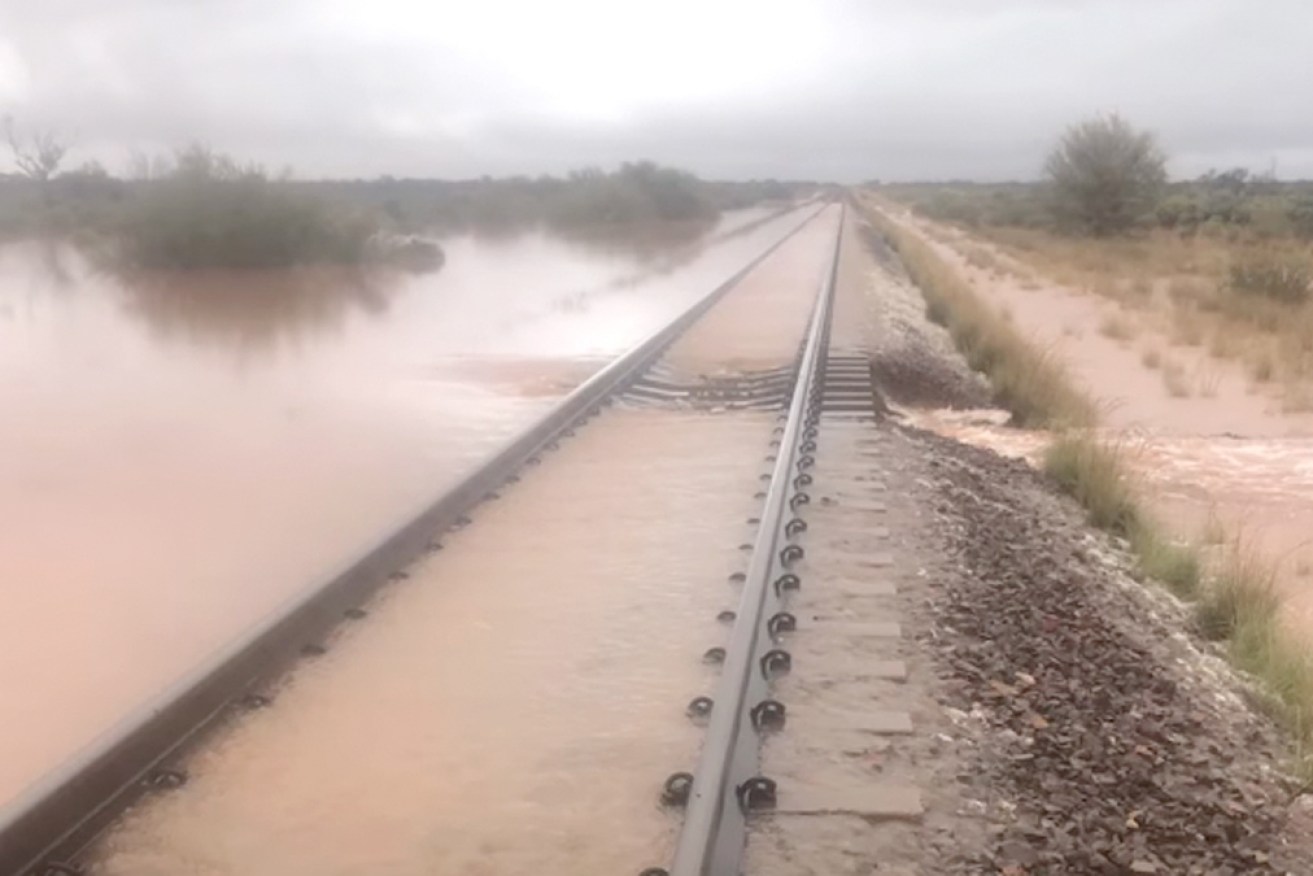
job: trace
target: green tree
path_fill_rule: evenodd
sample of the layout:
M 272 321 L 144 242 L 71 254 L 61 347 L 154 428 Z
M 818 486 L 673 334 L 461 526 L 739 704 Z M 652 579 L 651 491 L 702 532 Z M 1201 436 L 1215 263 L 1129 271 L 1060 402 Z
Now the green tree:
M 1124 232 L 1154 210 L 1166 181 L 1165 158 L 1152 133 L 1137 130 L 1118 114 L 1091 118 L 1068 128 L 1045 162 L 1045 175 L 1051 184 L 1055 216 L 1062 226 L 1100 236 Z

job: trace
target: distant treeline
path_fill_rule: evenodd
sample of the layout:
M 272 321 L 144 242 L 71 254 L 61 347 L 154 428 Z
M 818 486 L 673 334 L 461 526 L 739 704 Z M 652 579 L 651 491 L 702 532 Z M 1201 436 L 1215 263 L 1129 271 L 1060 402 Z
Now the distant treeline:
M 1168 183 L 1151 208 L 1138 218 L 1140 227 L 1171 229 L 1183 234 L 1229 233 L 1241 230 L 1256 237 L 1296 237 L 1313 240 L 1313 181 L 1280 181 L 1239 168 L 1220 172 L 1212 171 L 1192 180 Z M 940 183 L 876 184 L 880 190 L 930 218 L 971 227 L 1011 227 L 1057 229 L 1059 215 L 1054 209 L 1052 188 L 1046 183 L 979 183 L 956 181 Z
M 708 182 L 689 173 L 649 162 L 627 163 L 610 173 L 592 167 L 560 177 L 483 178 L 471 180 L 398 179 L 387 177 L 371 180 L 309 182 L 300 184 L 340 201 L 378 210 L 401 229 L 412 232 L 510 228 L 537 225 L 573 230 L 607 226 L 636 226 L 656 222 L 704 221 L 716 218 L 722 210 L 744 208 L 764 201 L 783 200 L 816 188 L 816 184 L 772 180 L 739 182 Z
M 709 182 L 683 171 L 646 162 L 624 164 L 612 173 L 590 168 L 566 176 L 455 181 L 400 179 L 302 181 L 273 176 L 256 165 L 245 165 L 203 147 L 191 147 L 164 161 L 144 162 L 140 173 L 130 179 L 116 178 L 94 163 L 42 179 L 0 174 L 0 238 L 55 233 L 96 245 L 130 267 L 264 267 L 316 262 L 357 262 L 378 254 L 378 240 L 408 234 L 439 234 L 468 229 L 511 229 L 540 225 L 575 233 L 622 233 L 678 223 L 694 225 L 713 222 L 722 210 L 793 197 L 815 185 L 773 181 Z

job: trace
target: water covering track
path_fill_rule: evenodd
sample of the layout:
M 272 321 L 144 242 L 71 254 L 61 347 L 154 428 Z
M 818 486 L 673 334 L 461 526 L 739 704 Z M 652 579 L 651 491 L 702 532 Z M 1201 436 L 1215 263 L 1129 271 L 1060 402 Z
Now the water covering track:
M 789 669 L 791 656 L 780 647 L 780 635 L 794 628 L 797 621 L 784 609 L 788 592 L 799 587 L 799 578 L 791 569 L 804 554 L 797 542 L 807 525 L 796 513 L 811 500 L 808 493 L 820 418 L 826 404 L 826 371 L 831 315 L 843 228 L 842 214 L 831 258 L 812 313 L 786 418 L 777 431 L 774 466 L 728 646 L 723 650 L 723 670 L 713 698 L 696 700 L 689 710 L 711 711 L 704 745 L 694 774 L 675 773 L 666 782 L 666 800 L 686 805 L 685 818 L 670 869 L 648 868 L 641 876 L 739 876 L 751 810 L 774 805 L 775 782 L 759 773 L 760 735 L 784 724 L 785 706 L 769 697 L 770 678 Z
M 77 755 L 0 809 L 0 875 L 50 876 L 79 872 L 72 862 L 123 809 L 154 788 L 185 782 L 186 776 L 175 767 L 177 759 L 232 710 L 261 704 L 256 685 L 285 669 L 300 652 L 316 649 L 326 633 L 347 617 L 358 616 L 359 606 L 397 571 L 428 550 L 436 549 L 435 536 L 464 522 L 464 514 L 516 476 L 514 472 L 633 383 L 659 356 L 749 272 L 824 210 L 823 204 L 767 249 L 653 335 L 602 369 L 453 487 L 421 509 L 405 523 L 341 569 L 313 583 L 215 655 L 105 733 Z

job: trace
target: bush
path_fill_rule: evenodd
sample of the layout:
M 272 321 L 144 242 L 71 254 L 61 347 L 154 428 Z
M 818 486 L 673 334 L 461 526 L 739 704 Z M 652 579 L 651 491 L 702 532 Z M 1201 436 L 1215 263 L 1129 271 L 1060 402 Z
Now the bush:
M 1229 269 L 1229 288 L 1238 294 L 1262 297 L 1277 302 L 1296 305 L 1305 303 L 1310 297 L 1310 282 L 1313 278 L 1308 261 L 1297 257 L 1282 256 L 1275 253 L 1261 253 L 1245 257 L 1233 263 Z
M 1313 197 L 1305 196 L 1293 200 L 1286 208 L 1286 217 L 1295 234 L 1305 239 L 1313 238 Z
M 193 147 L 179 154 L 173 170 L 161 179 L 142 182 L 143 189 L 127 207 L 119 229 L 121 255 L 129 266 L 148 268 L 268 268 L 310 263 L 350 263 L 362 261 L 375 226 L 361 217 L 340 213 L 321 201 L 298 191 L 290 183 L 270 180 L 259 167 L 243 167 L 202 147 Z
M 1045 174 L 1052 186 L 1053 209 L 1060 224 L 1088 233 L 1101 236 L 1126 231 L 1154 209 L 1166 180 L 1165 159 L 1152 134 L 1136 130 L 1117 114 L 1086 120 L 1068 129 L 1045 163 Z
M 594 169 L 575 172 L 548 208 L 547 219 L 549 223 L 569 227 L 605 225 L 624 225 L 647 221 L 703 220 L 714 218 L 718 211 L 699 180 L 687 172 L 659 166 L 650 162 L 626 163 L 617 172 L 610 174 Z

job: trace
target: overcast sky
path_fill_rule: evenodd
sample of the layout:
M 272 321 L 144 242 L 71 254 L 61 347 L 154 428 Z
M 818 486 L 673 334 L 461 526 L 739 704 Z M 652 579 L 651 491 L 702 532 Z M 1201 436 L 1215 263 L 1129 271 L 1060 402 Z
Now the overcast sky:
M 466 176 L 551 172 L 645 157 L 721 178 L 775 177 L 832 179 L 1034 178 L 1047 148 L 1065 124 L 1091 113 L 1116 110 L 1158 133 L 1178 176 L 1237 164 L 1290 177 L 1313 177 L 1313 1 L 1301 0 L 666 0 L 638 4 L 615 0 L 429 0 L 0 0 L 0 112 L 31 125 L 54 125 L 74 134 L 73 164 L 93 157 L 123 173 L 131 150 L 166 151 L 195 140 L 272 167 L 295 166 L 298 176 Z

